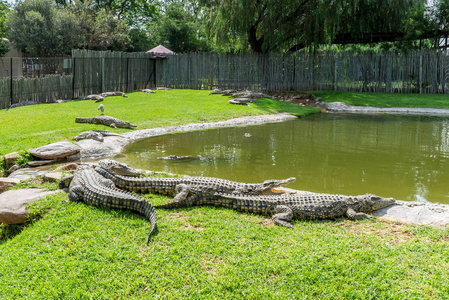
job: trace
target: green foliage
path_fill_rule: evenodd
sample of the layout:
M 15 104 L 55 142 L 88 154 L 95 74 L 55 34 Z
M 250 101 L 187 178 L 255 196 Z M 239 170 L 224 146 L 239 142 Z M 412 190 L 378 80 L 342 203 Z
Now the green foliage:
M 182 52 L 205 51 L 209 51 L 210 49 L 209 45 L 201 26 L 192 14 L 185 10 L 183 5 L 179 3 L 173 3 L 166 6 L 163 14 L 162 14 L 150 25 L 148 29 L 150 33 L 151 39 L 165 46 L 175 52 L 182 53 Z
M 129 43 L 130 39 L 129 38 L 128 28 L 125 22 L 115 17 L 112 11 L 103 9 L 98 9 L 93 0 L 88 0 L 84 1 L 77 1 L 72 5 L 68 6 L 68 8 L 79 20 L 80 27 L 79 32 L 81 39 L 78 48 L 94 50 L 103 50 L 124 51 Z
M 31 154 L 27 151 L 25 150 L 21 150 L 20 152 L 19 150 L 20 158 L 19 156 L 17 160 L 15 160 L 15 164 L 16 164 L 23 168 L 24 167 L 26 167 L 28 162 L 33 160 L 33 158 Z
M 9 43 L 5 40 L 1 39 L 3 40 L 0 40 L 0 57 L 4 56 L 4 55 L 10 51 Z
M 239 51 L 249 49 L 256 52 L 282 51 L 315 45 L 337 43 L 370 43 L 369 36 L 381 34 L 387 41 L 393 36 L 402 37 L 408 34 L 408 38 L 428 34 L 429 18 L 425 10 L 426 1 L 420 0 L 386 1 L 372 0 L 353 0 L 349 2 L 342 0 L 310 0 L 304 1 L 270 0 L 252 1 L 244 0 L 219 1 L 215 0 L 205 0 L 201 1 L 205 8 L 210 36 L 215 39 L 220 47 L 227 49 L 231 43 L 236 43 Z M 378 36 L 372 38 L 377 40 Z
M 7 24 L 9 29 L 8 34 L 8 39 L 29 55 L 36 56 L 59 56 L 69 54 L 79 41 L 77 20 L 74 15 L 67 11 L 58 9 L 56 7 L 51 0 L 26 0 L 22 2 L 18 2 L 13 11 L 8 15 Z
M 7 29 L 6 24 L 7 15 L 10 11 L 10 6 L 8 2 L 3 0 L 0 0 L 0 38 L 2 38 L 6 37 L 7 33 Z M 0 52 L 1 54 L 1 49 Z
M 134 28 L 129 31 L 130 42 L 127 47 L 127 51 L 130 52 L 145 52 L 156 46 L 157 46 L 155 42 L 151 40 L 150 39 L 145 31 L 141 29 L 135 28 Z

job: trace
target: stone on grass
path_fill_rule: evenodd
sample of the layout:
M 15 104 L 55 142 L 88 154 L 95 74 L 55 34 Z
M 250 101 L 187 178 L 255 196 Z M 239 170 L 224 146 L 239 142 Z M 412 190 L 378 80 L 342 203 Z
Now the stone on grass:
M 27 162 L 27 165 L 31 167 L 36 167 L 45 165 L 50 164 L 56 161 L 54 160 L 37 160 L 35 161 L 31 161 Z
M 76 163 L 71 163 L 63 165 L 57 167 L 55 170 L 55 171 L 70 170 L 76 170 L 76 169 L 79 165 Z
M 69 142 L 63 141 L 65 142 L 59 142 L 47 145 L 37 148 L 30 150 L 30 154 L 36 157 L 43 159 L 52 159 L 63 158 L 80 152 L 80 147 L 76 145 Z
M 12 153 L 6 154 L 4 157 L 5 161 L 7 165 L 8 166 L 9 166 L 13 165 L 15 161 L 19 159 L 22 156 L 18 153 L 20 152 L 14 152 Z
M 26 222 L 28 217 L 29 213 L 25 205 L 42 199 L 48 195 L 56 193 L 59 191 L 44 191 L 40 189 L 33 188 L 31 189 L 23 189 L 6 191 L 0 195 L 0 222 L 6 224 L 20 224 Z
M 63 175 L 61 172 L 50 172 L 43 175 L 43 180 L 49 182 L 58 182 L 62 179 Z
M 20 183 L 21 180 L 17 178 L 14 178 L 0 177 L 0 193 L 4 191 L 8 188 L 19 183 Z

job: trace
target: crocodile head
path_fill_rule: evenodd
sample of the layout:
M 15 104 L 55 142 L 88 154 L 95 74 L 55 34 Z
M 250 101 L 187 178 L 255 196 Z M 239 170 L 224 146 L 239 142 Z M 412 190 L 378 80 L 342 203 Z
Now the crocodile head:
M 380 197 L 376 195 L 372 194 L 367 194 L 363 196 L 366 197 L 367 197 L 368 203 L 369 204 L 372 211 L 373 211 L 387 207 L 392 205 L 396 203 L 396 200 L 393 198 L 386 198 Z
M 99 166 L 112 171 L 118 175 L 125 176 L 141 176 L 140 172 L 132 168 L 128 165 L 114 160 L 106 159 L 104 159 L 99 161 Z
M 282 190 L 277 190 L 276 188 L 294 181 L 297 179 L 294 177 L 290 177 L 290 178 L 282 180 L 267 180 L 262 183 L 262 190 L 263 188 L 262 194 L 266 195 L 270 195 L 282 193 L 286 192 Z

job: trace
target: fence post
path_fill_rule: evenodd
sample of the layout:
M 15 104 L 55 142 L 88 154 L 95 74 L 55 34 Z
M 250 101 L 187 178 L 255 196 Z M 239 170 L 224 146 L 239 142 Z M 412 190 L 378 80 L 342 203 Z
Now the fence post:
M 419 93 L 422 93 L 422 70 L 423 72 L 422 67 L 422 53 L 420 53 L 419 60 L 419 78 L 418 82 L 419 88 Z
M 126 66 L 126 92 L 129 92 L 129 59 L 130 59 L 128 56 L 126 63 L 127 61 Z
M 10 77 L 11 75 L 10 82 L 10 107 L 13 103 L 13 57 L 11 57 L 10 60 Z
M 105 92 L 105 85 L 104 87 L 105 83 L 104 64 L 104 57 L 102 57 L 101 60 L 101 93 Z
M 75 81 L 76 71 L 75 66 L 76 66 L 75 64 L 76 58 L 74 57 L 72 57 L 72 100 L 76 99 L 75 98 Z

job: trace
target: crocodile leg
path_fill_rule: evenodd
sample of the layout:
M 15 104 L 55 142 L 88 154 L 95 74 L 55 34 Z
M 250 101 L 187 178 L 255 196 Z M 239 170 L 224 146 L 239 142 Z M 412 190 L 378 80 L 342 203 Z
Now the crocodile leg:
M 358 213 L 352 209 L 350 208 L 346 211 L 346 215 L 349 219 L 354 220 L 367 219 L 371 219 L 375 217 L 370 215 L 369 215 L 365 213 L 360 212 Z
M 288 227 L 293 228 L 293 225 L 289 222 L 293 217 L 293 213 L 292 209 L 287 206 L 283 205 L 279 205 L 275 207 L 275 213 L 272 217 L 273 220 L 276 224 Z
M 67 187 L 68 187 L 74 176 L 75 175 L 69 175 L 64 177 L 60 180 L 59 185 L 59 189 L 63 189 Z
M 83 201 L 82 200 L 82 198 L 84 194 L 84 188 L 81 186 L 77 186 L 72 188 L 71 188 L 68 195 L 70 201 L 77 202 Z
M 173 201 L 175 202 L 179 202 L 186 199 L 188 194 L 190 190 L 190 188 L 185 184 L 179 184 L 177 185 L 176 186 L 176 190 L 177 194 L 175 196 Z

